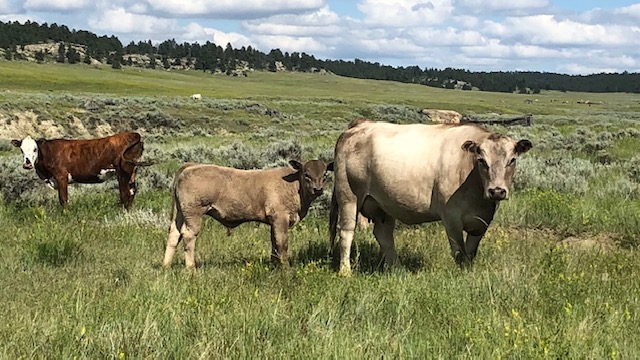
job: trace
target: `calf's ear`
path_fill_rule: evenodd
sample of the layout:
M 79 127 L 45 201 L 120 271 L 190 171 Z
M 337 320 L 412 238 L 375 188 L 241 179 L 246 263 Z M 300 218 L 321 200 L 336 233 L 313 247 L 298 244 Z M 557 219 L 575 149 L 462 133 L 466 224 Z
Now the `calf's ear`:
M 474 153 L 478 153 L 479 151 L 479 147 L 477 143 L 473 141 L 469 140 L 464 142 L 461 148 L 466 151 Z
M 301 170 L 303 166 L 302 165 L 299 161 L 295 160 L 289 160 L 289 162 L 290 166 L 296 170 Z
M 327 171 L 334 171 L 334 162 L 331 162 L 327 164 Z
M 19 140 L 13 139 L 15 140 L 11 140 L 11 144 L 15 147 L 19 147 L 21 146 L 21 142 L 23 141 Z
M 524 139 L 517 142 L 515 148 L 517 154 L 522 154 L 528 151 L 532 148 L 532 143 L 528 140 Z

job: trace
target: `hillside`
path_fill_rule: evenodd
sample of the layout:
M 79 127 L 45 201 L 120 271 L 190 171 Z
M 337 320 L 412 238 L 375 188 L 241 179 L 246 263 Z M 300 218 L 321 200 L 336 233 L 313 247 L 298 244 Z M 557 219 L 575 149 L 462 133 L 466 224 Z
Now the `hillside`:
M 640 74 L 635 73 L 576 75 L 559 74 L 542 72 L 473 72 L 462 69 L 434 69 L 423 63 L 424 69 L 419 66 L 397 67 L 355 59 L 351 61 L 329 59 L 321 60 L 303 52 L 284 53 L 279 49 L 273 49 L 267 54 L 251 47 L 233 48 L 231 44 L 199 43 L 178 43 L 173 39 L 154 44 L 150 41 L 129 42 L 125 47 L 116 36 L 100 36 L 84 30 L 71 30 L 65 26 L 42 24 L 27 21 L 24 25 L 17 22 L 9 23 L 0 22 L 0 51 L 6 60 L 30 60 L 40 62 L 52 61 L 75 64 L 105 63 L 116 69 L 125 66 L 152 68 L 201 70 L 213 74 L 224 74 L 236 76 L 246 76 L 250 70 L 284 71 L 335 73 L 343 76 L 367 79 L 386 80 L 418 84 L 441 88 L 506 92 L 531 93 L 535 94 L 543 90 L 598 92 L 619 92 L 640 93 Z

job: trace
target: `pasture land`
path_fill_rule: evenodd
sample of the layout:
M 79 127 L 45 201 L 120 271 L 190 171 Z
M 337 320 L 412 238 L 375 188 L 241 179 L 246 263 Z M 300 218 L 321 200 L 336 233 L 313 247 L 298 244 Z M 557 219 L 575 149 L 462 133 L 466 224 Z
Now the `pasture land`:
M 63 358 L 246 358 L 250 357 L 337 358 L 385 357 L 422 358 L 640 358 L 640 340 L 633 335 L 640 326 L 640 261 L 637 256 L 640 223 L 640 95 L 544 92 L 536 95 L 502 94 L 446 90 L 414 85 L 307 74 L 253 73 L 243 79 L 198 72 L 174 72 L 11 62 L 0 62 L 0 182 L 1 186 L 0 225 L 6 235 L 0 243 L 0 301 L 4 305 L 0 327 L 0 357 L 32 357 Z M 312 213 L 290 232 L 291 269 L 272 270 L 269 264 L 269 229 L 262 225 L 244 224 L 227 237 L 225 227 L 207 220 L 197 242 L 198 271 L 186 272 L 180 255 L 171 269 L 160 269 L 168 228 L 170 206 L 169 187 L 174 171 L 185 161 L 211 162 L 240 167 L 263 167 L 283 164 L 289 156 L 331 158 L 334 140 L 351 119 L 361 116 L 401 123 L 428 122 L 419 111 L 424 108 L 449 109 L 482 117 L 534 114 L 535 126 L 492 129 L 532 141 L 535 147 L 519 160 L 512 199 L 502 204 L 471 269 L 461 270 L 454 265 L 442 225 L 398 226 L 396 242 L 403 268 L 380 272 L 378 246 L 369 230 L 356 232 L 353 278 L 340 278 L 332 271 L 326 210 L 330 188 L 314 205 Z M 145 138 L 145 156 L 157 164 L 140 170 L 138 195 L 131 212 L 118 210 L 116 182 L 71 188 L 69 210 L 60 211 L 55 194 L 32 174 L 20 169 L 21 155 L 8 141 L 22 136 L 98 136 L 124 129 L 139 130 Z M 191 93 L 202 93 L 202 101 L 191 101 Z M 589 106 L 578 101 L 603 102 Z

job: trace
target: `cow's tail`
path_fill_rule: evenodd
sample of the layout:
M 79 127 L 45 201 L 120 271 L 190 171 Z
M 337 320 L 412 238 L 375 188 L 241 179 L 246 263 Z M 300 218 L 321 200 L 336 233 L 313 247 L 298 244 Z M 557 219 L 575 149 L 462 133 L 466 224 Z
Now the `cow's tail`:
M 332 252 L 335 248 L 335 242 L 337 234 L 338 210 L 338 204 L 336 196 L 336 189 L 334 184 L 333 192 L 332 193 L 330 205 L 329 224 L 329 233 L 331 248 Z

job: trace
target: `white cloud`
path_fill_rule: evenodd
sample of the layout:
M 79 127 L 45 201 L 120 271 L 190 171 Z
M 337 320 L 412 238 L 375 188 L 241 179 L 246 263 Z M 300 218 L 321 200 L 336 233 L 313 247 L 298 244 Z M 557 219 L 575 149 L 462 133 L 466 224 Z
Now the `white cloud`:
M 10 0 L 0 0 L 0 14 L 11 14 L 15 12 L 16 10 L 16 6 L 14 6 Z
M 585 74 L 606 73 L 610 73 L 619 72 L 620 70 L 613 67 L 603 66 L 586 66 L 583 64 L 573 63 L 569 63 L 560 66 L 561 72 L 572 74 Z
M 175 17 L 201 17 L 224 18 L 245 19 L 258 18 L 281 13 L 300 13 L 320 8 L 324 5 L 324 0 L 244 0 L 240 1 L 234 0 L 220 0 L 216 1 L 204 0 L 145 0 L 151 10 Z
M 0 21 L 6 22 L 10 22 L 17 21 L 20 23 L 24 23 L 27 21 L 37 22 L 40 23 L 42 22 L 39 18 L 32 15 L 20 14 L 7 14 L 5 15 L 0 15 Z
M 182 41 L 195 42 L 202 44 L 209 40 L 219 46 L 225 47 L 227 43 L 231 43 L 232 47 L 237 48 L 244 46 L 256 46 L 247 37 L 241 34 L 233 32 L 225 32 L 212 28 L 204 27 L 196 23 L 189 23 L 184 29 L 184 31 L 181 37 Z
M 637 19 L 640 19 L 640 3 L 636 4 L 635 4 L 625 7 L 612 10 L 614 14 L 621 15 L 628 15 L 633 17 Z
M 318 54 L 328 50 L 328 46 L 325 44 L 311 37 L 301 37 L 278 35 L 259 35 L 251 38 L 257 43 L 257 48 L 264 52 L 268 52 L 272 49 L 278 48 L 283 52 L 305 52 L 305 53 L 318 56 Z
M 90 19 L 88 24 L 95 30 L 99 30 L 103 32 L 112 32 L 124 34 L 170 34 L 180 30 L 175 20 L 169 19 L 162 19 L 151 16 L 130 13 L 121 8 L 103 11 L 101 17 Z
M 491 21 L 485 22 L 485 29 L 487 33 L 505 39 L 514 39 L 520 41 L 526 41 L 532 44 L 545 45 L 580 45 L 593 46 L 597 45 L 608 47 L 627 44 L 639 44 L 640 28 L 614 25 L 586 24 L 566 19 L 558 20 L 552 15 L 535 15 L 537 16 L 509 17 L 502 23 Z
M 92 5 L 92 0 L 26 0 L 24 4 L 24 8 L 28 10 L 42 12 L 60 12 L 77 11 L 81 10 L 86 9 Z
M 293 15 L 289 14 L 274 16 L 264 19 L 247 21 L 243 22 L 243 27 L 250 32 L 259 35 L 287 35 L 301 37 L 317 36 L 318 37 L 328 37 L 339 36 L 344 30 L 343 26 L 338 15 L 325 6 L 319 10 L 300 15 Z
M 358 8 L 365 16 L 364 23 L 373 26 L 405 28 L 415 26 L 426 26 L 444 23 L 451 15 L 453 8 L 451 0 L 363 0 L 358 4 Z
M 88 30 L 100 35 L 117 35 L 123 43 L 148 39 L 155 42 L 174 38 L 179 42 L 213 42 L 223 47 L 230 42 L 234 47 L 251 46 L 265 52 L 275 48 L 290 52 L 305 52 L 320 58 L 343 59 L 351 60 L 355 58 L 397 66 L 444 67 L 466 68 L 472 70 L 532 70 L 578 73 L 608 71 L 639 70 L 640 61 L 640 4 L 614 8 L 608 5 L 582 12 L 571 10 L 569 3 L 558 5 L 559 0 L 360 0 L 353 6 L 362 13 L 340 13 L 341 6 L 331 7 L 323 0 L 218 0 L 42 0 L 0 0 L 0 21 L 33 21 L 64 24 L 71 28 Z
M 413 41 L 417 44 L 424 47 L 435 46 L 444 46 L 448 47 L 467 46 L 482 44 L 489 40 L 477 31 L 464 30 L 460 30 L 450 27 L 444 29 L 440 29 L 416 28 L 409 31 L 408 34 Z
M 549 6 L 549 0 L 454 0 L 453 2 L 455 7 L 463 10 L 464 11 L 470 11 L 474 13 L 482 13 L 508 11 L 524 11 L 536 9 L 542 9 Z

